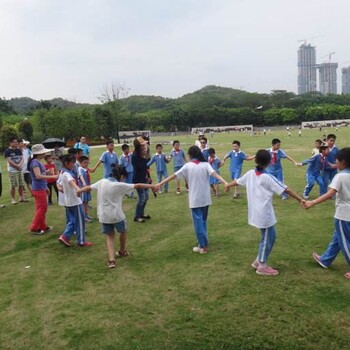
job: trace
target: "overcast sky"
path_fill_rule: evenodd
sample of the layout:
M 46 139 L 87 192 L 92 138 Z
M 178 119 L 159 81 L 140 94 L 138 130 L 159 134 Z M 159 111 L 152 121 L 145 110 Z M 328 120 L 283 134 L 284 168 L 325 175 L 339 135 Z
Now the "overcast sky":
M 82 102 L 96 103 L 103 87 L 113 81 L 122 82 L 130 89 L 129 95 L 143 94 L 170 97 L 178 97 L 210 84 L 243 89 L 252 92 L 269 92 L 275 88 L 297 92 L 297 51 L 300 39 L 317 37 L 309 41 L 317 47 L 318 62 L 329 59 L 323 56 L 335 50 L 332 60 L 342 65 L 350 65 L 350 47 L 349 43 L 350 21 L 350 0 L 132 0 L 0 0 L 0 96 L 8 98 L 26 96 L 38 99 L 61 97 Z

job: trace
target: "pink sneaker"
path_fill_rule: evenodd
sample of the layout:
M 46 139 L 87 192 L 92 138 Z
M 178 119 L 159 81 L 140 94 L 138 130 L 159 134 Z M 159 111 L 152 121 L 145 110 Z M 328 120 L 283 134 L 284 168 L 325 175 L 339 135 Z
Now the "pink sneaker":
M 208 253 L 208 249 L 206 248 L 194 247 L 192 250 L 192 252 L 197 253 L 203 254 L 207 254 Z
M 327 269 L 328 267 L 321 262 L 321 259 L 319 255 L 314 252 L 313 254 L 312 252 L 312 255 L 315 261 L 323 268 Z
M 348 279 L 350 279 L 350 272 L 348 272 L 344 274 L 344 277 Z
M 63 234 L 58 238 L 59 242 L 60 242 L 66 246 L 70 247 L 71 245 L 70 240 L 64 236 Z
M 255 270 L 257 270 L 259 266 L 259 262 L 256 260 L 255 259 L 251 265 Z
M 279 274 L 278 270 L 273 269 L 272 267 L 267 266 L 265 267 L 258 267 L 256 271 L 256 272 L 258 275 L 275 276 Z

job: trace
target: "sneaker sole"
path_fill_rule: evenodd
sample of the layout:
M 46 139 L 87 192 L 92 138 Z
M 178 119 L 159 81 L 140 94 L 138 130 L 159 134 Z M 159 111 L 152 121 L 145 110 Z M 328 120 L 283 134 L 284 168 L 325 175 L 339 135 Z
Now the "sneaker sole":
M 60 238 L 58 238 L 58 241 L 64 245 L 68 247 L 71 247 L 71 244 L 68 242 L 67 242 L 64 240 Z
M 325 265 L 319 260 L 318 259 L 316 256 L 316 253 L 313 253 L 312 255 L 314 260 L 323 268 L 326 269 L 329 268 Z
M 256 269 L 256 274 L 263 276 L 276 276 L 280 273 L 279 272 L 273 273 L 267 273 L 261 272 L 257 270 Z

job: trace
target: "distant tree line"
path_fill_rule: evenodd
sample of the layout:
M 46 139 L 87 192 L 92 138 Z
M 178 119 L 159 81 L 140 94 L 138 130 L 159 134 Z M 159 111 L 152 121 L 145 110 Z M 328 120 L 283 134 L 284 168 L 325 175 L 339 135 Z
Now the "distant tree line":
M 275 90 L 268 94 L 250 93 L 242 90 L 213 86 L 207 86 L 197 91 L 175 99 L 152 96 L 134 96 L 118 99 L 105 99 L 103 104 L 90 105 L 86 104 L 79 104 L 61 99 L 56 99 L 48 101 L 37 101 L 27 98 L 19 98 L 8 100 L 0 99 L 0 114 L 1 140 L 5 140 L 9 134 L 17 133 L 20 137 L 24 137 L 38 142 L 47 137 L 59 137 L 68 140 L 83 134 L 91 139 L 116 137 L 116 131 L 149 129 L 158 132 L 179 130 L 186 131 L 193 127 L 220 126 L 246 124 L 252 124 L 259 127 L 266 126 L 298 124 L 306 120 L 350 119 L 350 95 L 323 95 L 317 92 L 303 95 L 299 95 L 283 90 Z

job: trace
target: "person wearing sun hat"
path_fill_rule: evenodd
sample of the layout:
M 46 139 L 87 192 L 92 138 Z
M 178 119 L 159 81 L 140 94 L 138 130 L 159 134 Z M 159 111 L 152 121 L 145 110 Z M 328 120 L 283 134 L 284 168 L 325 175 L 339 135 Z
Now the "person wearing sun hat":
M 29 166 L 32 182 L 32 194 L 35 200 L 35 213 L 30 229 L 32 233 L 41 235 L 53 228 L 46 224 L 46 214 L 48 206 L 47 195 L 48 194 L 47 181 L 49 179 L 57 179 L 59 175 L 46 175 L 46 170 L 44 166 L 41 162 L 44 158 L 46 154 L 52 151 L 51 149 L 47 149 L 41 144 L 36 144 L 32 146 L 32 158 Z

